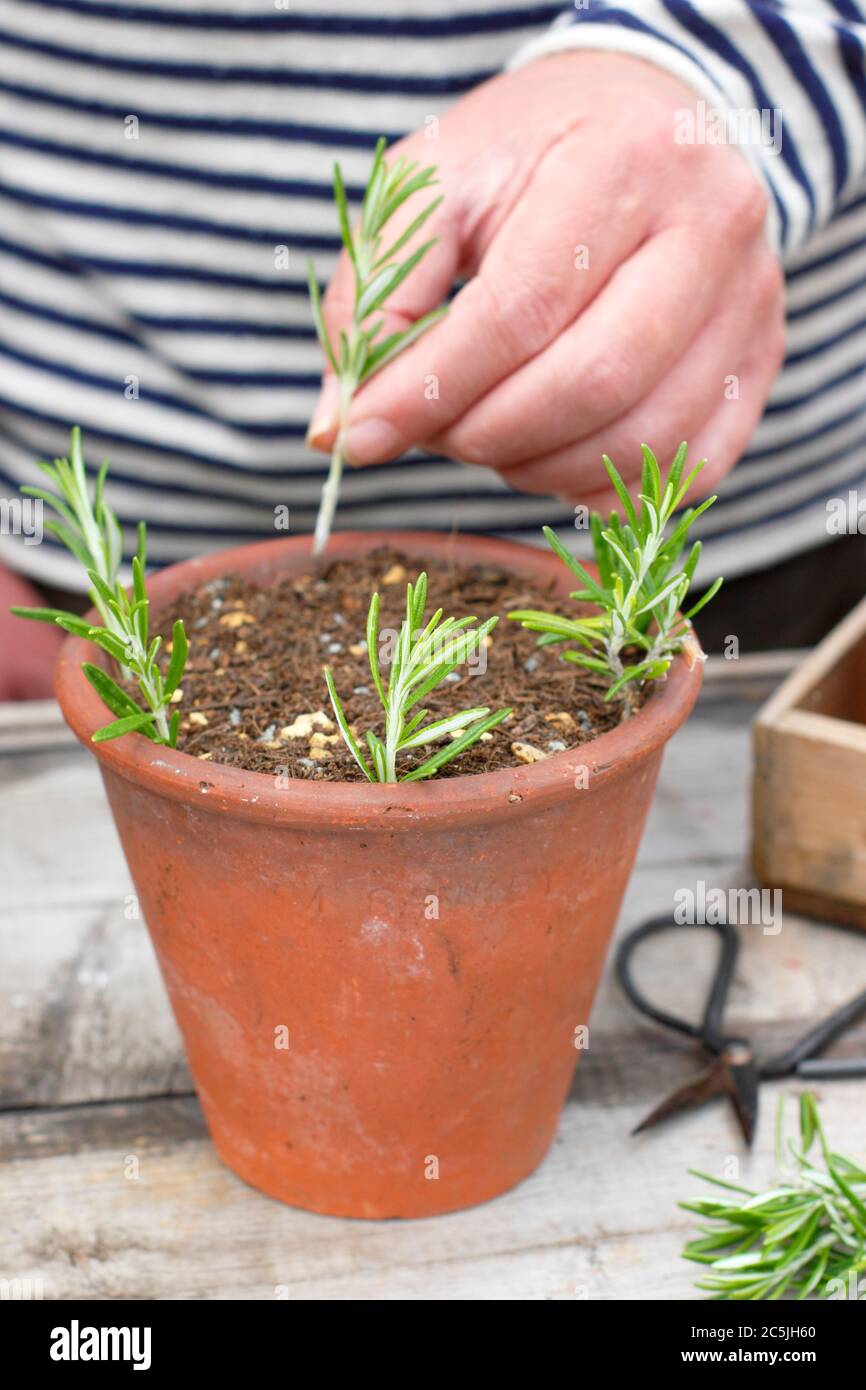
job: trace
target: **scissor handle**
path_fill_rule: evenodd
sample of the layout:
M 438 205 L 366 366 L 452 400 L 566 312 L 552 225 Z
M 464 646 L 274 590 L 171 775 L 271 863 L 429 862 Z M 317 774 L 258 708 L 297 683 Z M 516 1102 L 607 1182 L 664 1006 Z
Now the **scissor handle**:
M 866 1010 L 866 992 L 865 990 L 818 1024 L 785 1052 L 761 1065 L 761 1076 L 766 1079 L 784 1076 L 800 1070 L 800 1064 L 816 1056 L 837 1037 L 848 1029 Z M 822 1065 L 805 1069 L 802 1074 L 816 1077 L 820 1075 L 866 1074 L 866 1062 L 862 1059 L 835 1059 Z
M 615 969 L 620 983 L 631 1004 L 641 1013 L 655 1022 L 701 1042 L 711 1053 L 719 1055 L 730 1040 L 723 1032 L 722 1021 L 726 999 L 738 957 L 739 941 L 735 927 L 728 923 L 678 923 L 665 913 L 643 923 L 629 933 L 621 943 L 615 956 Z M 632 974 L 632 959 L 635 949 L 648 937 L 679 930 L 694 930 L 695 926 L 709 928 L 720 936 L 720 950 L 715 973 L 701 1023 L 697 1025 L 654 1006 L 639 989 Z

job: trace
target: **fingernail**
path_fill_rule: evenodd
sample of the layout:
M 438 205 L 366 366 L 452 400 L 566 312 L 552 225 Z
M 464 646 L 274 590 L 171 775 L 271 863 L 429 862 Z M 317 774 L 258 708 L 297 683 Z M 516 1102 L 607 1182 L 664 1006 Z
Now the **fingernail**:
M 336 431 L 338 423 L 338 409 L 339 393 L 337 383 L 333 376 L 326 376 L 306 435 L 306 443 L 308 447 L 314 447 Z
M 382 461 L 401 452 L 403 447 L 403 441 L 395 428 L 389 422 L 376 418 L 370 418 L 349 427 L 345 440 L 345 452 L 347 460 L 354 465 L 361 465 Z

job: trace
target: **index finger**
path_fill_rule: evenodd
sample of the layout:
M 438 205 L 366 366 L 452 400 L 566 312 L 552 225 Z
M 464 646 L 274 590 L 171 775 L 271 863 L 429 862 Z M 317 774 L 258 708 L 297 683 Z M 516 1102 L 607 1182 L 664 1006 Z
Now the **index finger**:
M 489 390 L 553 341 L 596 295 L 617 265 L 637 248 L 645 234 L 648 212 L 629 218 L 609 218 L 611 183 L 618 176 L 603 165 L 602 155 L 575 136 L 542 160 L 519 202 L 504 220 L 485 253 L 478 274 L 458 294 L 446 319 L 363 388 L 351 409 L 345 444 L 347 456 L 355 464 L 380 461 L 443 433 Z M 593 254 L 579 264 L 575 252 L 582 246 L 590 246 Z

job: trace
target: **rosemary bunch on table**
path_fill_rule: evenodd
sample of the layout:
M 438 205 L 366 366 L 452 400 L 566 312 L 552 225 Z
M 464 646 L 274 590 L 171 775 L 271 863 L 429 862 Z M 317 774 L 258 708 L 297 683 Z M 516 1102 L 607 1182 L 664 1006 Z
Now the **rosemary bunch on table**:
M 311 260 L 307 264 L 309 294 L 319 340 L 339 386 L 338 428 L 327 479 L 323 489 L 314 535 L 314 554 L 322 554 L 330 535 L 338 499 L 344 461 L 344 434 L 350 405 L 358 388 L 418 338 L 447 312 L 447 305 L 434 309 L 403 330 L 382 336 L 385 321 L 381 314 L 387 301 L 436 243 L 436 237 L 425 242 L 400 261 L 399 256 L 443 200 L 436 196 L 389 245 L 385 245 L 385 230 L 396 212 L 412 195 L 428 190 L 437 183 L 435 165 L 424 168 L 401 157 L 390 167 L 384 159 L 385 138 L 378 141 L 357 227 L 352 229 L 344 182 L 339 163 L 334 166 L 334 196 L 342 240 L 354 274 L 354 299 L 351 323 L 333 343 L 325 324 L 319 290 Z
M 426 624 L 427 575 L 422 573 L 415 584 L 407 584 L 406 611 L 386 679 L 380 669 L 379 636 L 379 595 L 374 593 L 369 607 L 366 634 L 366 642 L 372 678 L 385 715 L 385 740 L 368 729 L 365 738 L 370 758 L 365 757 L 345 714 L 329 667 L 323 670 L 338 727 L 356 762 L 369 781 L 387 783 L 415 781 L 428 778 L 504 720 L 512 711 L 506 708 L 492 714 L 488 707 L 476 707 L 424 724 L 428 711 L 417 707 L 459 666 L 479 650 L 498 619 L 493 617 L 472 629 L 473 617 L 443 619 L 443 609 L 437 609 Z M 397 763 L 400 753 L 444 740 L 451 740 L 414 769 L 398 777 Z
M 14 607 L 11 611 L 21 617 L 51 623 L 87 639 L 107 652 L 117 662 L 122 680 L 135 680 L 145 701 L 140 705 L 110 674 L 94 664 L 83 663 L 83 673 L 117 719 L 94 733 L 93 742 L 101 742 L 138 730 L 157 743 L 176 747 L 180 711 L 170 709 L 185 667 L 188 645 L 183 623 L 178 619 L 173 628 L 171 659 L 164 675 L 158 660 L 163 638 L 149 636 L 149 602 L 145 585 L 146 527 L 141 522 L 138 529 L 138 551 L 132 562 L 133 589 L 130 596 L 119 577 L 123 553 L 123 535 L 117 517 L 105 499 L 104 490 L 109 467 L 107 460 L 99 469 L 91 495 L 83 458 L 80 429 L 71 430 L 69 457 L 37 465 L 55 490 L 24 485 L 20 490 L 49 506 L 57 516 L 44 525 L 75 557 L 88 575 L 90 598 L 104 625 L 91 624 L 76 614 L 57 609 Z
M 718 1194 L 679 1203 L 681 1207 L 712 1223 L 701 1227 L 701 1236 L 687 1244 L 682 1255 L 707 1267 L 696 1286 L 723 1300 L 776 1300 L 785 1296 L 866 1299 L 866 1167 L 830 1150 L 819 1116 L 815 1094 L 807 1092 L 800 1096 L 800 1141 L 784 1144 L 782 1132 L 784 1097 L 780 1097 L 776 1131 L 776 1160 L 783 1174 L 790 1158 L 795 1170 L 762 1194 L 693 1170 L 694 1174 L 721 1190 Z M 823 1167 L 808 1157 L 817 1140 Z

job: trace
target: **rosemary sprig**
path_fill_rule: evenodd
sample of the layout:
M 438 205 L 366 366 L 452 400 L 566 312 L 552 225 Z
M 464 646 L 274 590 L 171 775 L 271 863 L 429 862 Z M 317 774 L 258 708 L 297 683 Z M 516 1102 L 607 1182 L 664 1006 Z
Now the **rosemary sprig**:
M 565 548 L 550 527 L 543 528 L 548 543 L 580 581 L 582 587 L 571 594 L 573 599 L 595 605 L 600 612 L 589 617 L 571 618 L 536 610 L 515 610 L 507 615 L 529 629 L 540 633 L 539 646 L 574 641 L 579 646 L 562 652 L 565 659 L 605 676 L 610 683 L 605 698 L 609 701 L 625 689 L 624 718 L 631 711 L 629 685 L 663 678 L 689 636 L 692 618 L 714 597 L 723 583 L 719 577 L 687 613 L 679 612 L 691 585 L 702 547 L 699 541 L 693 543 L 683 564 L 679 563 L 692 524 L 717 499 L 713 496 L 686 510 L 667 535 L 667 526 L 706 463 L 700 462 L 684 477 L 687 449 L 684 442 L 677 451 L 666 479 L 653 452 L 644 445 L 641 490 L 636 507 L 612 461 L 605 454 L 603 463 L 623 508 L 624 517 L 613 511 L 606 526 L 597 512 L 590 519 L 594 555 L 599 574 L 597 581 Z M 622 654 L 630 647 L 642 652 L 641 660 L 625 666 Z
M 379 637 L 379 595 L 374 593 L 369 606 L 366 639 L 372 679 L 385 713 L 385 741 L 369 730 L 365 736 L 371 761 L 364 756 L 345 715 L 330 669 L 324 668 L 325 679 L 339 729 L 359 767 L 370 782 L 391 783 L 426 779 L 474 744 L 486 732 L 494 728 L 512 712 L 504 708 L 492 714 L 488 707 L 475 707 L 424 725 L 428 710 L 415 708 L 459 665 L 477 651 L 498 620 L 495 616 L 473 629 L 474 617 L 444 618 L 440 607 L 425 624 L 427 576 L 422 572 L 415 585 L 407 584 L 406 615 L 396 642 L 386 684 L 380 668 Z M 397 763 L 399 753 L 453 736 L 459 735 L 421 764 L 398 778 Z
M 109 466 L 108 461 L 104 461 L 97 476 L 93 499 L 89 495 L 81 442 L 81 430 L 76 426 L 71 431 L 69 457 L 49 462 L 39 462 L 37 466 L 55 488 L 56 493 L 42 487 L 22 486 L 20 490 L 23 494 L 39 499 L 58 514 L 59 520 L 49 519 L 44 528 L 57 537 L 89 573 L 94 572 L 109 588 L 115 586 L 123 554 L 123 536 L 117 517 L 104 500 L 104 486 Z M 114 615 L 97 589 L 91 586 L 89 596 L 108 629 L 121 638 L 122 633 Z M 14 609 L 19 615 L 54 622 L 57 610 L 37 609 Z
M 397 257 L 442 202 L 441 196 L 429 203 L 384 251 L 383 236 L 390 219 L 408 198 L 437 184 L 435 165 L 423 169 L 400 156 L 390 168 L 384 159 L 385 137 L 378 141 L 358 223 L 353 232 L 340 164 L 334 166 L 334 195 L 342 240 L 352 265 L 355 287 L 353 314 L 348 331 L 340 329 L 338 345 L 332 343 L 324 321 L 318 285 L 311 260 L 307 262 L 308 286 L 318 337 L 339 385 L 338 430 L 322 495 L 314 535 L 314 554 L 322 553 L 329 538 L 338 499 L 344 460 L 344 436 L 349 411 L 356 389 L 412 343 L 447 312 L 447 305 L 429 312 L 405 330 L 380 337 L 385 323 L 380 314 L 387 300 L 436 243 L 436 237 L 425 242 L 400 262 Z
M 102 463 L 91 498 L 83 457 L 80 431 L 76 426 L 71 433 L 69 457 L 37 465 L 57 490 L 26 486 L 20 491 L 42 500 L 56 512 L 60 520 L 48 520 L 45 525 L 79 561 L 88 575 L 90 599 L 102 618 L 103 626 L 93 626 L 75 614 L 52 608 L 11 608 L 17 616 L 51 623 L 94 642 L 118 662 L 122 679 L 136 678 L 146 704 L 143 708 L 103 669 L 88 662 L 83 665 L 84 674 L 117 719 L 93 734 L 93 742 L 105 741 L 138 730 L 156 742 L 176 747 L 180 712 L 168 710 L 184 672 L 188 644 L 182 620 L 174 624 L 170 664 L 164 677 L 157 659 L 163 639 L 149 636 L 148 600 L 144 576 L 146 561 L 146 526 L 141 522 L 138 529 L 138 552 L 132 562 L 133 584 L 131 597 L 118 577 L 123 553 L 123 534 L 116 516 L 105 500 L 104 487 L 110 464 Z
M 723 1300 L 776 1300 L 787 1294 L 802 1300 L 812 1296 L 866 1299 L 866 1219 L 866 1168 L 829 1149 L 813 1092 L 805 1092 L 799 1097 L 800 1144 L 788 1139 L 787 1150 L 796 1168 L 792 1177 L 785 1176 L 770 1189 L 760 1194 L 691 1169 L 694 1175 L 724 1190 L 720 1195 L 678 1203 L 683 1208 L 713 1223 L 701 1227 L 701 1236 L 685 1245 L 683 1257 L 708 1267 L 696 1286 Z M 776 1158 L 779 1169 L 785 1173 L 785 1147 L 783 1141 L 784 1097 L 780 1097 L 776 1133 Z M 819 1169 L 808 1156 L 817 1137 L 824 1166 Z

